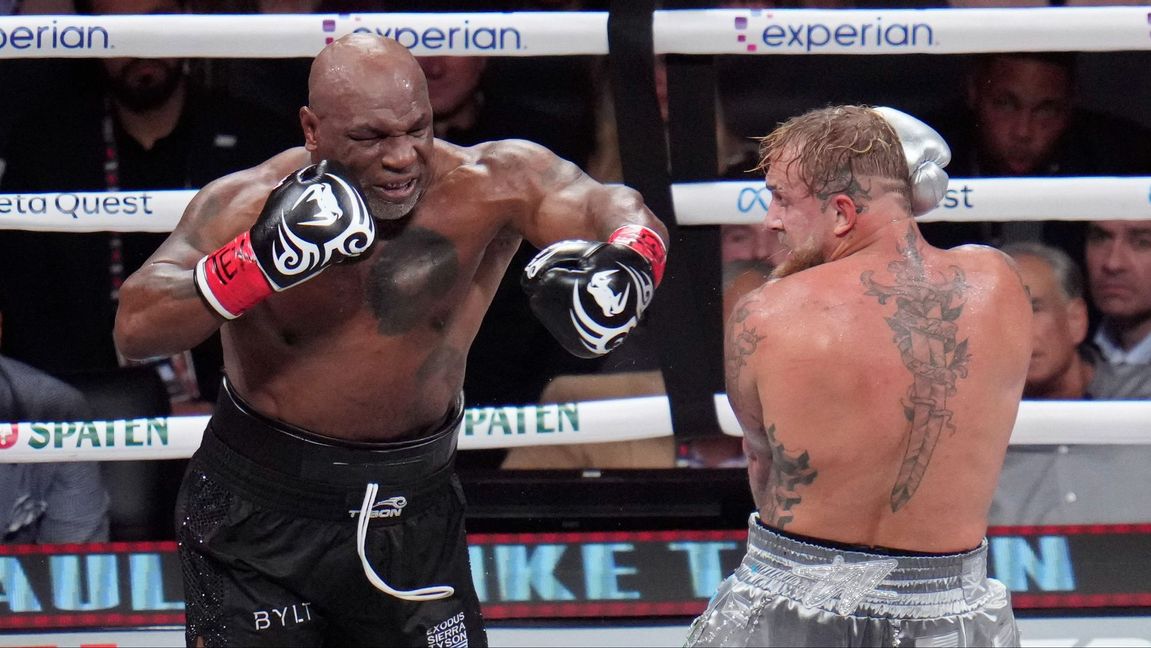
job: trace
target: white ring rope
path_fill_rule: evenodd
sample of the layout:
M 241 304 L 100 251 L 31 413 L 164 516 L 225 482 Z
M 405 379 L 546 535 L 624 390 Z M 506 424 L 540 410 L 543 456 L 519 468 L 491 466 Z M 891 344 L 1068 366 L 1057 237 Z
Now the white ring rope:
M 313 57 L 330 41 L 357 30 L 393 37 L 418 55 L 504 56 L 530 56 L 607 54 L 607 12 L 494 12 L 490 13 L 424 13 L 201 15 L 28 15 L 0 17 L 0 58 L 216 57 L 231 58 L 266 58 Z
M 0 17 L 0 58 L 210 57 L 271 58 L 314 56 L 330 39 L 358 30 L 391 35 L 419 55 L 518 56 L 569 55 L 600 55 L 608 53 L 607 12 L 488 12 L 480 13 L 382 13 L 271 15 L 24 15 Z M 845 10 L 753 10 L 749 9 L 663 10 L 653 12 L 654 53 L 717 54 L 955 54 L 994 51 L 1107 51 L 1151 49 L 1144 7 L 1064 7 L 1056 8 Z
M 613 442 L 674 436 L 667 398 L 662 395 L 564 404 L 468 408 L 459 440 L 460 450 Z M 209 416 L 178 417 L 86 422 L 22 422 L 0 427 L 0 460 L 11 463 L 174 459 L 189 458 L 199 446 Z M 1011 439 L 1013 445 L 1054 444 L 1151 444 L 1151 401 L 1023 401 Z M 715 394 L 715 405 L 723 433 L 732 436 L 743 435 L 724 394 Z
M 1151 220 L 1151 177 L 1060 177 L 1056 178 L 952 178 L 941 206 L 917 219 L 921 221 L 1022 221 L 1045 220 Z M 84 232 L 111 231 L 171 232 L 196 191 L 192 190 L 147 190 L 143 191 L 0 194 L 0 229 Z M 720 181 L 676 184 L 671 187 L 678 225 L 751 224 L 762 222 L 771 195 L 761 182 Z
M 1151 400 L 1115 401 L 1081 401 L 1023 400 L 1021 404 L 1010 441 L 1011 445 L 1024 445 L 1081 444 L 1086 445 L 1109 444 L 1151 444 Z M 721 428 L 728 436 L 743 436 L 742 431 L 725 395 L 716 393 L 714 400 Z
M 1062 177 L 1058 178 L 952 178 L 940 207 L 916 219 L 920 221 L 1025 221 L 1048 220 L 1151 220 L 1151 177 Z M 676 184 L 672 188 L 677 225 L 752 224 L 761 223 L 772 197 L 762 182 L 720 181 Z
M 732 9 L 655 11 L 653 22 L 655 53 L 710 54 L 807 54 L 815 55 L 952 54 L 1004 51 L 1114 51 L 1151 49 L 1151 41 L 1148 37 L 1147 7 L 1043 7 L 1039 8 L 855 10 L 742 10 Z

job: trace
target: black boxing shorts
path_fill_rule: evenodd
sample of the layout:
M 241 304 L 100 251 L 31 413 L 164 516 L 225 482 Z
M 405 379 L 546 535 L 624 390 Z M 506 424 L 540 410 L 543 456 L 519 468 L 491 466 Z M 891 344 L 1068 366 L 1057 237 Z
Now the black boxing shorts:
M 182 483 L 176 511 L 177 536 L 185 590 L 188 646 L 487 646 L 487 641 L 470 567 L 464 527 L 464 497 L 454 470 L 457 431 L 463 416 L 462 397 L 434 431 L 417 439 L 390 443 L 356 443 L 322 437 L 258 414 L 234 395 L 225 380 L 214 413 Z

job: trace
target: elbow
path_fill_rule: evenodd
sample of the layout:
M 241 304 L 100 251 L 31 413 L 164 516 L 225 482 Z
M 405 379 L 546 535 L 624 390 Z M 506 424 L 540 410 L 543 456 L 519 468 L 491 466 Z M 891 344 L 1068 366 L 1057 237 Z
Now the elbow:
M 126 282 L 120 294 L 121 299 L 116 314 L 113 330 L 113 341 L 118 352 L 125 358 L 131 360 L 147 360 L 164 354 L 166 350 L 158 347 L 164 343 L 153 334 L 156 328 L 148 313 L 136 306 L 138 302 L 132 286 Z
M 149 355 L 146 350 L 146 346 L 143 336 L 144 329 L 139 322 L 140 318 L 126 313 L 122 306 L 116 316 L 113 332 L 114 343 L 117 350 L 121 355 L 130 360 L 145 360 Z

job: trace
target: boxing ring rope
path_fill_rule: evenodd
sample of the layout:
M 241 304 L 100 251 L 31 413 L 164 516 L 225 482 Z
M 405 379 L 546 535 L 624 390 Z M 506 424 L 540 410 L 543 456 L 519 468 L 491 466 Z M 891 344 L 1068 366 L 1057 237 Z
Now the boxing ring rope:
M 459 443 L 460 450 L 491 449 L 551 445 L 613 442 L 674 436 L 667 399 L 664 395 L 571 403 L 466 408 Z M 174 459 L 189 458 L 199 446 L 209 416 L 184 416 L 84 422 L 19 422 L 0 427 L 0 446 L 5 461 L 16 463 Z M 1011 445 L 1058 444 L 1151 444 L 1151 400 L 1141 401 L 1022 401 L 1011 439 Z M 714 400 L 722 430 L 729 436 L 743 435 L 724 394 L 716 394 Z
M 1043 178 L 951 178 L 942 206 L 916 219 L 923 222 L 944 221 L 1127 220 L 1151 220 L 1151 177 L 1047 177 Z M 196 190 L 145 190 L 139 191 L 0 194 L 0 229 L 70 232 L 118 231 L 123 232 L 171 232 Z M 672 185 L 677 222 L 682 225 L 753 224 L 761 222 L 770 202 L 770 193 L 760 182 L 742 181 L 691 182 Z
M 260 15 L 165 15 L 127 16 L 25 15 L 0 17 L 0 58 L 181 57 L 230 57 L 253 58 L 311 57 L 333 39 L 359 29 L 391 36 L 419 55 L 512 56 L 595 55 L 608 54 L 607 12 L 492 12 L 484 13 L 395 13 Z M 1052 8 L 935 9 L 753 10 L 744 9 L 660 10 L 653 12 L 655 54 L 957 54 L 998 51 L 1110 51 L 1151 49 L 1147 36 L 1146 7 L 1056 7 Z
M 394 37 L 418 55 L 529 56 L 607 54 L 607 12 L 517 12 L 513 13 L 79 16 L 0 16 L 0 58 L 183 57 L 311 57 L 333 39 L 358 29 Z M 1145 7 L 1092 7 L 1080 8 L 877 10 L 661 10 L 653 13 L 655 53 L 706 54 L 895 54 L 1041 50 L 1098 51 L 1151 49 Z M 1089 178 L 953 179 L 944 204 L 921 220 L 1032 220 L 1151 219 L 1150 178 Z M 667 397 L 657 396 L 564 404 L 468 408 L 459 448 L 463 449 L 616 441 L 673 436 Z M 0 445 L 6 460 L 19 462 L 136 460 L 186 458 L 198 447 L 208 416 L 195 416 L 79 423 L 20 422 L 0 428 Z M 194 192 L 180 190 L 0 195 L 0 228 L 51 231 L 171 231 Z M 1028 401 L 1022 404 L 1012 439 L 1013 444 L 1104 443 L 1151 444 L 1151 401 L 1097 402 Z M 760 184 L 748 182 L 712 182 L 673 185 L 678 224 L 689 225 L 760 222 L 771 196 Z M 724 433 L 735 436 L 741 433 L 723 394 L 715 395 L 715 407 Z

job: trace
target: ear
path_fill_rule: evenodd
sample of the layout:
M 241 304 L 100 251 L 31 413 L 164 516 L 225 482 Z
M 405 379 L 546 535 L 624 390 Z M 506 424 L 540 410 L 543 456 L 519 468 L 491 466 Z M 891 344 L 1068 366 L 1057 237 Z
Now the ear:
M 1086 337 L 1089 324 L 1088 311 L 1086 303 L 1083 298 L 1076 298 L 1068 302 L 1066 306 L 1067 312 L 1068 329 L 1072 339 L 1076 345 L 1081 344 Z
M 318 127 L 319 119 L 312 110 L 307 106 L 300 107 L 299 117 L 305 140 L 305 148 L 310 151 L 315 151 L 317 147 L 316 138 L 316 131 Z
M 835 211 L 835 219 L 834 223 L 833 234 L 838 237 L 842 237 L 852 231 L 856 224 L 858 217 L 858 212 L 855 204 L 853 200 L 845 194 L 838 194 L 832 200 L 831 206 Z

